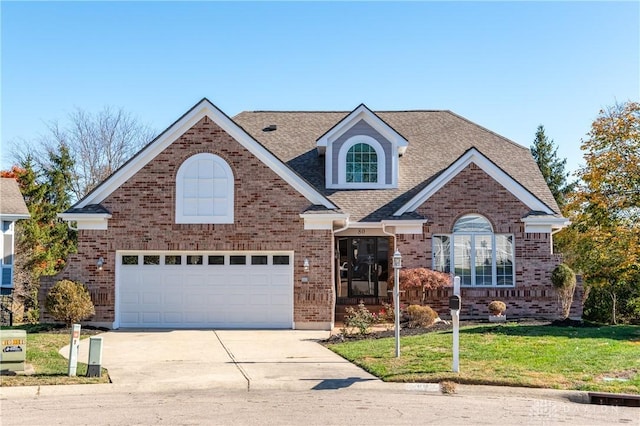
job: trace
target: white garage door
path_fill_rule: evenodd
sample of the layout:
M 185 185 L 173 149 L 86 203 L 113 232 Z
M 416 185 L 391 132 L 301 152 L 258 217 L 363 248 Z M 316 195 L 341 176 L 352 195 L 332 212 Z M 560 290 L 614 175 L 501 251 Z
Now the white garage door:
M 170 328 L 293 328 L 293 254 L 289 252 L 235 252 L 217 253 L 199 252 L 195 253 L 118 252 L 116 277 L 117 307 L 116 327 Z

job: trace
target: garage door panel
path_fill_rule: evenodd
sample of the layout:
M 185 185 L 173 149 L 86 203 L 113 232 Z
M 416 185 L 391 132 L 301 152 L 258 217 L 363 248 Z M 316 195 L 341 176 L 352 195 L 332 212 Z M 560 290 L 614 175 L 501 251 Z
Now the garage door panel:
M 180 312 L 165 312 L 163 316 L 163 322 L 167 324 L 178 324 L 183 322 L 183 314 Z
M 160 312 L 154 312 L 142 312 L 141 315 L 141 321 L 146 324 L 153 325 L 158 325 L 162 323 L 161 320 L 161 316 Z
M 140 295 L 136 292 L 123 292 L 121 296 L 121 300 L 123 304 L 131 304 L 136 305 L 140 303 L 139 296 Z
M 142 304 L 145 305 L 151 305 L 156 306 L 161 304 L 162 298 L 162 294 L 160 293 L 156 290 L 157 291 L 149 292 L 143 292 L 142 295 Z
M 286 294 L 271 294 L 270 297 L 270 304 L 273 306 L 279 306 L 277 307 L 285 306 L 289 306 L 291 303 L 291 299 L 290 295 Z
M 164 265 L 163 255 L 156 252 L 151 255 L 160 257 L 160 265 L 119 265 L 118 281 L 119 317 L 121 327 L 168 327 L 173 328 L 188 327 L 263 328 L 291 328 L 293 321 L 293 266 L 289 265 L 228 265 L 231 255 L 244 255 L 231 252 L 225 253 L 225 265 L 207 265 L 208 253 L 189 253 L 189 255 L 202 255 L 205 264 L 191 265 L 186 263 L 186 255 L 170 251 L 166 256 L 182 256 L 181 265 Z M 268 257 L 269 253 L 255 253 L 263 257 Z M 246 259 L 251 263 L 251 255 L 247 254 Z M 215 253 L 216 258 L 221 258 L 221 253 Z

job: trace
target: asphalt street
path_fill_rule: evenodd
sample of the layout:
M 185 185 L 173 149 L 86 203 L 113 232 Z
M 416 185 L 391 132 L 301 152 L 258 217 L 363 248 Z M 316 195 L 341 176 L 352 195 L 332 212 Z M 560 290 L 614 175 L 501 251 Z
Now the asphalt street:
M 529 396 L 519 392 L 492 394 L 491 388 L 463 387 L 457 395 L 445 395 L 409 387 L 386 390 L 370 389 L 351 389 L 347 387 L 335 389 L 295 390 L 264 389 L 252 391 L 238 390 L 205 389 L 155 392 L 118 392 L 96 393 L 95 387 L 84 394 L 30 396 L 0 400 L 2 425 L 274 425 L 510 425 L 640 425 L 640 408 L 591 405 L 572 400 L 562 393 L 538 395 L 534 392 Z

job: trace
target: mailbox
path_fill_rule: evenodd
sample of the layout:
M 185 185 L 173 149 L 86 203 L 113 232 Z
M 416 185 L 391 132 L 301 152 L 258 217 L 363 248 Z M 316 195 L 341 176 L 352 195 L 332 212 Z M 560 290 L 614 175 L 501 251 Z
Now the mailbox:
M 27 335 L 25 330 L 0 330 L 0 370 L 5 371 L 25 371 L 26 349 L 26 339 Z
M 461 308 L 461 300 L 460 296 L 456 295 L 454 295 L 449 298 L 449 308 L 452 310 L 460 310 Z

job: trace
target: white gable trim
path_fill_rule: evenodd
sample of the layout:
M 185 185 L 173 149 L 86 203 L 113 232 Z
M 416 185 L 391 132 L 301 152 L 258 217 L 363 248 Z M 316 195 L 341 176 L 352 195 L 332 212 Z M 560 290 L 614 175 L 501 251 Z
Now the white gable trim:
M 313 204 L 322 205 L 331 209 L 337 207 L 303 179 L 290 169 L 265 148 L 261 145 L 207 99 L 204 99 L 173 124 L 123 166 L 103 182 L 73 207 L 81 208 L 91 204 L 99 204 L 176 140 L 205 116 L 212 120 L 227 133 L 304 196 Z
M 407 212 L 413 212 L 469 165 L 473 163 L 479 167 L 486 173 L 504 187 L 518 199 L 532 210 L 543 212 L 550 215 L 555 214 L 549 207 L 518 182 L 497 166 L 475 148 L 472 148 L 463 155 L 446 169 L 430 184 L 394 213 L 394 216 L 400 216 Z
M 522 221 L 525 225 L 525 233 L 552 233 L 553 231 L 557 231 L 567 226 L 571 223 L 567 218 L 544 215 L 536 215 L 523 218 Z
M 327 147 L 350 128 L 361 120 L 363 120 L 385 138 L 394 144 L 394 149 L 397 149 L 399 155 L 403 155 L 408 145 L 408 141 L 401 135 L 377 116 L 363 104 L 361 104 L 335 126 L 317 140 L 317 146 L 320 154 L 324 154 Z
M 314 213 L 302 213 L 298 216 L 304 220 L 304 230 L 333 230 L 333 226 L 335 222 L 348 222 L 348 215 L 341 213 L 324 213 L 320 214 Z
M 67 222 L 70 228 L 76 230 L 108 230 L 108 221 L 113 215 L 106 213 L 60 213 L 56 216 Z M 71 225 L 75 221 L 76 226 Z
M 8 221 L 15 222 L 19 220 L 25 219 L 29 219 L 31 217 L 30 214 L 4 214 L 0 213 L 0 221 Z

